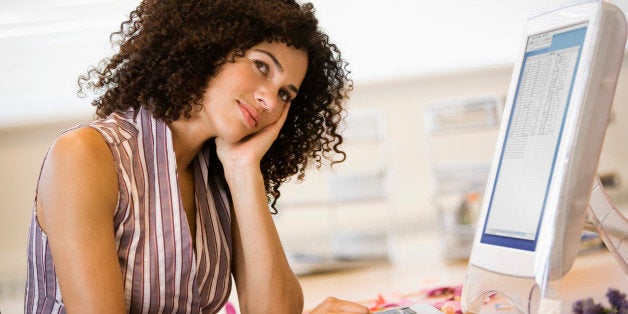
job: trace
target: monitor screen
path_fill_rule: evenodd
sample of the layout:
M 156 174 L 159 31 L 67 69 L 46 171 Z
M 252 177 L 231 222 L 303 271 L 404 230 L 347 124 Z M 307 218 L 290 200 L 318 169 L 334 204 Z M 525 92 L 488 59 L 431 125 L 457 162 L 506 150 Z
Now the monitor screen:
M 482 243 L 530 251 L 535 251 L 537 237 L 546 203 L 556 161 L 557 154 L 573 88 L 575 75 L 578 68 L 580 56 L 588 25 L 584 23 L 530 36 L 527 40 L 525 54 L 518 80 L 499 162 L 494 179 L 494 187 L 490 196 L 486 218 L 481 239 Z

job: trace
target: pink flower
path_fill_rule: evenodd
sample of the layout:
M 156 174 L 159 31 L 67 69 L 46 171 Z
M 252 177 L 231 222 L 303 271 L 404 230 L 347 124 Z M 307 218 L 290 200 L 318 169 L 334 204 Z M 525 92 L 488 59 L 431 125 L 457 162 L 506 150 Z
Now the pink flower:
M 224 306 L 226 314 L 237 314 L 236 310 L 232 303 L 228 302 Z

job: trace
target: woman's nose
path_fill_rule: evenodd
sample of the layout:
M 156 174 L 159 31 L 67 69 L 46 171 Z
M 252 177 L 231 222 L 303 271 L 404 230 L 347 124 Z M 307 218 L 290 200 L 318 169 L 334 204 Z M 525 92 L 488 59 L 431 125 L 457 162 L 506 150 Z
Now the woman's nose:
M 277 96 L 276 98 L 277 93 L 272 91 L 275 89 L 272 87 L 267 86 L 265 87 L 259 88 L 256 92 L 254 97 L 259 104 L 265 111 L 272 112 L 276 108 L 277 104 Z

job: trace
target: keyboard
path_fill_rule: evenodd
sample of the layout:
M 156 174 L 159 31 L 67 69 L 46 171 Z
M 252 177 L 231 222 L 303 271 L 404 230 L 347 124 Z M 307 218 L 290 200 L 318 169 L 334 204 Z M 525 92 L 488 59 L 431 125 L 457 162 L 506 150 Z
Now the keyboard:
M 419 303 L 413 305 L 401 307 L 374 312 L 376 314 L 441 314 L 443 313 L 431 305 L 426 303 Z

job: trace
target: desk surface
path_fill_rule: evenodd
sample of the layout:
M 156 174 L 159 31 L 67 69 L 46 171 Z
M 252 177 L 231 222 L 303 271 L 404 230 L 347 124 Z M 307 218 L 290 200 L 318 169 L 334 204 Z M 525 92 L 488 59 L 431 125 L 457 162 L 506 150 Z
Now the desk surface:
M 449 263 L 441 257 L 439 243 L 436 234 L 420 234 L 400 237 L 396 240 L 391 262 L 357 269 L 300 277 L 305 299 L 305 309 L 311 308 L 329 296 L 355 301 L 369 302 L 375 299 L 380 293 L 384 295 L 402 295 L 416 293 L 422 290 L 444 286 L 453 286 L 462 284 L 465 278 L 467 262 Z M 591 297 L 597 302 L 607 305 L 605 294 L 609 287 L 617 288 L 626 293 L 628 289 L 628 276 L 624 273 L 608 251 L 601 249 L 584 253 L 578 256 L 571 271 L 561 281 L 561 294 L 563 298 L 563 313 L 570 313 L 571 304 L 576 300 Z M 487 305 L 483 308 L 482 313 L 496 312 Z

